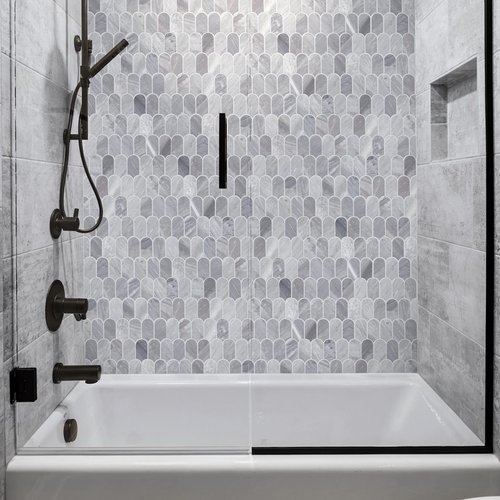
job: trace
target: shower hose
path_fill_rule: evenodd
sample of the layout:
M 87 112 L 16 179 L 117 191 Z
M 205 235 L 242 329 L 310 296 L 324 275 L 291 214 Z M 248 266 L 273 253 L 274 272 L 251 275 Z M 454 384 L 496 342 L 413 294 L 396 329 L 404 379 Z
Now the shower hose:
M 68 115 L 67 134 L 64 152 L 63 167 L 61 177 L 59 197 L 59 209 L 64 217 L 66 216 L 64 208 L 66 183 L 68 172 L 71 137 L 71 133 L 76 102 L 81 85 L 79 81 L 72 95 L 70 107 Z M 77 233 L 90 233 L 97 229 L 100 225 L 103 219 L 103 206 L 101 198 L 89 170 L 85 155 L 81 130 L 81 121 L 79 118 L 78 123 L 78 139 L 79 151 L 84 171 L 93 192 L 96 198 L 99 210 L 99 214 L 96 222 L 92 227 L 85 229 L 77 229 Z

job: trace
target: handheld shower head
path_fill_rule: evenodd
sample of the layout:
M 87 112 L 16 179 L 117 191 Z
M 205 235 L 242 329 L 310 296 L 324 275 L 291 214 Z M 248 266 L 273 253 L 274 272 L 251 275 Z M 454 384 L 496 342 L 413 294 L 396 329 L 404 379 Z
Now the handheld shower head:
M 61 229 L 76 231 L 80 233 L 90 233 L 99 227 L 104 217 L 104 211 L 102 201 L 96 186 L 91 176 L 85 156 L 83 145 L 83 141 L 88 139 L 89 88 L 91 79 L 125 49 L 130 44 L 124 38 L 95 64 L 91 67 L 92 42 L 88 37 L 88 6 L 89 0 L 81 0 L 81 37 L 75 36 L 74 43 L 76 52 L 82 52 L 80 71 L 80 79 L 72 95 L 68 118 L 68 124 L 63 135 L 64 147 L 64 155 L 59 194 L 59 209 L 54 211 L 55 216 L 51 219 L 51 231 L 53 219 L 62 222 L 53 233 L 54 238 L 58 237 Z M 66 179 L 68 174 L 70 145 L 72 140 L 77 140 L 82 163 L 87 178 L 96 198 L 99 209 L 99 215 L 96 222 L 92 227 L 83 229 L 79 228 L 79 221 L 76 213 L 73 218 L 66 218 L 64 204 Z M 72 130 L 73 119 L 77 97 L 81 90 L 81 103 L 78 124 L 78 133 L 73 135 Z
M 90 68 L 89 73 L 89 79 L 93 77 L 98 73 L 126 48 L 129 44 L 128 40 L 123 39 L 116 45 L 105 55 L 96 63 Z

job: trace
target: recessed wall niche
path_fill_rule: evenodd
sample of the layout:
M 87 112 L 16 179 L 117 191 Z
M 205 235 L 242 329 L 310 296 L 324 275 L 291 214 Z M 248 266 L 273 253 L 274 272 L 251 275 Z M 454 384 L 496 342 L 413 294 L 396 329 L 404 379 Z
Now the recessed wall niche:
M 449 158 L 462 158 L 478 154 L 480 146 L 479 134 L 479 102 L 477 88 L 477 60 L 473 59 L 448 73 L 431 84 L 431 151 L 432 161 L 437 161 Z

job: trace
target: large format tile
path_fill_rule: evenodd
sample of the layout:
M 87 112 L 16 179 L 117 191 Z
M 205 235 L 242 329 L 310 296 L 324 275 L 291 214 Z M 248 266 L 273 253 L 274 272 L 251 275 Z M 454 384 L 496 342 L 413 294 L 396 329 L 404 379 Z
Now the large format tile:
M 79 26 L 81 25 L 81 2 L 76 2 L 65 0 L 54 0 L 56 4 L 66 12 L 68 13 L 75 23 Z M 92 2 L 89 2 L 89 10 L 92 11 Z
M 45 300 L 49 287 L 53 280 L 59 279 L 64 283 L 67 297 L 82 297 L 82 237 L 69 241 L 22 254 L 16 257 L 16 279 L 17 343 L 18 349 L 23 349 L 46 331 L 45 312 Z
M 12 255 L 12 237 L 15 231 L 14 221 L 12 215 L 13 193 L 13 182 L 15 174 L 14 169 L 14 163 L 9 157 L 1 157 L 1 179 L 0 183 L 2 203 L 1 207 L 2 211 L 1 216 L 1 223 L 2 231 L 0 237 L 1 253 L 2 257 Z
M 16 80 L 16 138 L 17 154 L 19 158 L 45 161 L 53 163 L 61 163 L 63 152 L 62 131 L 66 128 L 69 99 L 68 91 L 32 70 L 19 63 L 16 66 L 17 75 Z
M 448 64 L 455 67 L 472 58 L 484 59 L 484 41 L 485 37 L 484 28 L 484 0 L 469 0 L 465 2 L 459 2 L 452 0 L 448 0 L 448 16 L 449 22 L 448 51 Z
M 443 75 L 449 71 L 454 67 L 449 65 L 448 48 L 449 29 L 448 8 L 447 1 L 443 1 L 433 10 L 431 15 L 427 16 L 418 26 L 416 33 L 416 79 L 417 93 L 428 89 L 429 85 Z
M 483 252 L 424 237 L 419 237 L 418 241 L 419 261 L 418 286 L 419 304 L 461 332 L 466 336 L 479 344 L 484 346 L 485 296 L 485 256 Z
M 80 28 L 73 19 L 53 0 L 40 0 L 36 2 L 16 2 L 16 57 L 18 61 L 46 77 L 59 86 L 69 90 L 76 85 L 79 74 L 79 59 L 73 45 L 73 38 L 75 34 L 79 34 Z
M 0 107 L 0 114 L 2 122 L 2 129 L 0 133 L 0 150 L 3 156 L 11 157 L 13 148 L 14 136 L 14 117 L 15 109 L 14 102 L 12 98 L 12 78 L 14 61 L 7 55 L 1 52 L 0 57 Z
M 484 250 L 486 237 L 485 226 L 486 207 L 485 194 L 485 160 L 481 158 L 452 161 L 445 161 L 420 167 L 418 175 L 418 207 L 419 219 L 418 226 L 420 235 L 477 249 Z
M 423 22 L 424 18 L 431 14 L 434 9 L 441 4 L 447 2 L 447 0 L 417 0 L 413 3 L 415 3 L 415 19 L 417 24 Z
M 15 3 L 10 0 L 0 0 L 0 42 L 1 52 L 10 55 L 12 47 L 12 29 L 11 29 L 13 14 Z
M 484 59 L 484 43 L 483 0 L 473 0 L 465 2 L 459 2 L 448 0 L 440 3 L 419 23 L 416 32 L 416 71 L 417 91 L 422 92 L 431 83 L 472 58 Z
M 60 362 L 67 364 L 83 364 L 83 336 L 81 324 L 77 323 L 71 318 L 66 318 L 58 331 L 54 333 L 46 332 L 32 343 L 19 351 L 18 356 L 19 366 L 37 367 L 38 398 L 36 403 L 17 406 L 16 416 L 18 433 L 17 445 L 22 446 L 43 422 L 73 387 L 74 383 L 53 384 L 52 379 L 52 370 L 55 363 Z
M 484 413 L 485 389 L 484 385 L 485 367 L 485 349 L 468 338 L 433 314 L 421 307 L 419 307 L 419 335 L 418 368 L 419 372 L 430 385 L 475 433 L 479 438 L 484 439 Z
M 16 161 L 17 174 L 16 179 L 18 192 L 23 194 L 16 199 L 17 219 L 17 229 L 15 233 L 17 252 L 23 253 L 49 246 L 54 243 L 49 230 L 49 221 L 53 210 L 59 206 L 59 189 L 61 173 L 61 166 L 47 163 L 41 164 L 33 161 L 23 160 Z M 82 188 L 83 170 L 77 167 L 70 167 L 66 187 L 66 211 L 71 215 L 74 208 L 83 209 L 83 192 Z M 79 236 L 75 233 L 63 231 L 61 237 L 56 241 L 61 242 Z

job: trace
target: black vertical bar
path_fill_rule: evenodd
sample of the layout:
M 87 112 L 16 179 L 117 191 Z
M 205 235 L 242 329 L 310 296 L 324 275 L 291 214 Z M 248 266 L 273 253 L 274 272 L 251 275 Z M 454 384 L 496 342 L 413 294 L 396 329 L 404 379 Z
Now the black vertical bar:
M 81 126 L 81 134 L 83 140 L 88 140 L 88 104 L 89 82 L 88 74 L 90 69 L 90 55 L 88 35 L 88 0 L 81 0 L 81 32 L 82 54 L 81 71 L 80 69 L 82 89 L 81 94 L 81 105 L 79 119 Z M 71 134 L 70 129 L 67 134 Z
M 494 394 L 495 372 L 494 365 L 495 355 L 494 351 L 495 339 L 495 218 L 495 131 L 494 86 L 495 82 L 494 73 L 494 27 L 493 0 L 485 0 L 485 110 L 486 156 L 486 286 L 485 350 L 485 445 L 488 451 L 492 453 L 494 438 L 493 432 L 494 426 Z
M 225 113 L 219 113 L 219 189 L 227 189 L 227 121 Z

